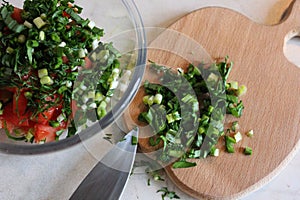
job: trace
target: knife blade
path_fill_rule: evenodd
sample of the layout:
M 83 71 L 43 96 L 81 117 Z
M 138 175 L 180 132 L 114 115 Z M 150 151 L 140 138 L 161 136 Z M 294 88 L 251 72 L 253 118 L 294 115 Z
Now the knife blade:
M 127 182 L 133 165 L 136 153 L 137 145 L 132 144 L 132 137 L 138 137 L 138 128 L 135 128 L 126 135 L 123 140 L 117 143 L 96 165 L 92 170 L 81 183 L 72 195 L 70 200 L 94 200 L 99 199 L 112 200 L 116 200 L 120 198 Z

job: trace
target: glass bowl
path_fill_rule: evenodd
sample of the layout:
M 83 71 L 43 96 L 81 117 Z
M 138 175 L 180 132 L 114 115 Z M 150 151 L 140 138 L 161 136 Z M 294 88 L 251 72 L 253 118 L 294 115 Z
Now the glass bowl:
M 101 41 L 106 42 L 104 43 L 112 42 L 114 47 L 122 54 L 120 61 L 121 63 L 121 67 L 131 72 L 124 82 L 127 83 L 125 90 L 123 86 L 121 95 L 112 99 L 110 103 L 111 108 L 103 118 L 85 128 L 77 134 L 73 136 L 61 139 L 57 141 L 41 144 L 25 142 L 20 142 L 8 139 L 2 128 L 0 131 L 0 152 L 14 154 L 40 154 L 64 149 L 88 139 L 106 129 L 118 119 L 134 97 L 140 85 L 145 70 L 146 58 L 146 37 L 141 17 L 133 0 L 95 0 L 89 1 L 79 0 L 75 0 L 75 3 L 83 8 L 82 16 L 95 22 L 96 26 L 104 29 L 104 36 Z M 9 0 L 8 2 L 17 7 L 22 7 L 22 2 L 15 0 Z M 131 65 L 130 69 L 127 68 Z

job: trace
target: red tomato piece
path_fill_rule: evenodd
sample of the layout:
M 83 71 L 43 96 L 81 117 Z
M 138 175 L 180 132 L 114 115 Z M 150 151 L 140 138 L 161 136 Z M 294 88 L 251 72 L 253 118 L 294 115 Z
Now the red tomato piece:
M 70 15 L 65 11 L 63 11 L 62 16 L 65 17 L 70 18 Z
M 13 95 L 13 93 L 5 89 L 0 89 L 0 102 L 1 100 L 5 102 L 11 99 L 12 99 Z
M 15 92 L 19 89 L 16 87 L 5 87 L 4 90 L 7 91 L 14 93 L 17 93 Z
M 54 94 L 53 96 L 49 96 L 44 99 L 47 101 L 54 102 L 58 99 L 57 103 L 58 101 L 59 103 L 62 99 L 62 95 Z
M 71 106 L 72 114 L 71 113 L 72 118 L 74 118 L 76 113 L 78 109 L 77 103 L 76 100 L 72 100 L 71 102 Z
M 64 121 L 60 122 L 60 124 L 58 128 L 57 126 L 57 130 L 63 130 L 67 128 L 68 122 L 67 121 Z
M 85 66 L 83 66 L 87 69 L 91 69 L 92 67 L 92 62 L 86 55 L 85 60 Z
M 67 64 L 69 61 L 68 57 L 66 56 L 62 56 L 62 60 L 64 64 Z
M 37 123 L 45 125 L 48 124 L 48 123 L 51 119 L 54 113 L 56 108 L 54 107 L 52 107 L 42 113 L 39 113 L 38 116 Z
M 12 133 L 15 128 L 15 126 L 10 122 L 5 120 L 1 120 L 0 123 L 0 128 L 5 128 L 9 131 L 8 132 Z
M 22 115 L 17 115 L 17 114 L 13 112 L 13 107 L 12 103 L 8 104 L 7 104 L 4 109 L 3 114 L 2 116 L 4 121 L 12 123 L 14 126 L 19 127 L 26 127 L 30 126 L 29 122 L 29 118 L 30 116 L 29 112 L 27 112 Z
M 0 115 L 0 129 L 4 128 L 4 122 L 3 117 L 2 119 Z
M 44 125 L 49 124 L 47 123 L 51 120 L 55 120 L 53 121 L 57 120 L 58 116 L 62 113 L 62 105 L 57 105 L 59 106 L 55 106 L 50 108 L 42 113 L 38 114 L 38 116 L 37 123 L 44 124 Z
M 11 13 L 11 17 L 15 20 L 20 24 L 23 24 L 24 22 L 23 18 L 22 20 L 22 14 L 21 16 L 22 12 L 22 9 L 14 7 L 14 10 L 12 14 Z
M 26 112 L 28 100 L 26 98 L 24 94 L 24 92 L 20 92 L 19 94 L 17 93 L 16 92 L 13 96 L 13 113 L 16 113 L 18 115 L 22 115 Z
M 49 142 L 54 141 L 56 137 L 56 133 L 57 129 L 53 127 L 47 125 L 37 124 L 34 127 L 34 131 L 35 141 L 38 142 L 45 140 L 45 142 Z

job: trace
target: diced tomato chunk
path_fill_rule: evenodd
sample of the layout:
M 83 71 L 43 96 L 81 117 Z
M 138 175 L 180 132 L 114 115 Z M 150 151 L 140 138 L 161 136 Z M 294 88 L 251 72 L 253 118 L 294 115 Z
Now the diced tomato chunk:
M 13 93 L 9 91 L 4 89 L 0 89 L 0 100 L 3 104 L 3 102 L 7 102 L 12 99 L 13 95 Z
M 64 64 L 67 64 L 69 61 L 68 57 L 66 56 L 62 56 L 62 60 Z
M 78 109 L 77 103 L 76 100 L 72 100 L 71 103 L 72 115 L 71 113 L 72 118 L 74 118 L 76 113 Z
M 64 121 L 60 122 L 60 124 L 58 128 L 56 129 L 61 130 L 62 130 L 67 128 L 68 122 L 67 121 Z
M 3 88 L 4 91 L 8 91 L 14 93 L 19 89 L 15 87 L 7 87 Z
M 28 101 L 25 96 L 24 93 L 25 92 L 20 92 L 19 94 L 17 93 L 16 92 L 13 96 L 13 113 L 17 114 L 18 115 L 23 115 L 26 111 L 27 107 L 27 103 Z
M 10 122 L 5 120 L 1 120 L 0 123 L 0 125 L 1 123 L 0 128 L 6 128 L 10 133 L 13 132 L 14 128 L 15 130 L 15 125 L 14 125 Z
M 12 103 L 10 103 L 6 105 L 4 109 L 3 114 L 2 116 L 5 121 L 8 122 L 12 123 L 14 126 L 19 127 L 28 127 L 30 125 L 29 122 L 29 118 L 30 114 L 31 113 L 27 112 L 22 115 L 18 115 L 18 114 L 13 112 L 13 107 Z
M 65 17 L 70 18 L 70 15 L 65 11 L 63 11 L 62 16 Z
M 51 102 L 56 102 L 54 101 L 60 102 L 62 99 L 62 95 L 54 94 L 53 96 L 49 96 L 45 98 L 45 100 Z
M 14 10 L 12 14 L 11 13 L 11 17 L 15 20 L 20 24 L 24 23 L 24 19 L 23 21 L 22 17 L 21 13 L 22 15 L 22 9 L 14 7 Z
M 84 68 L 87 69 L 91 69 L 92 67 L 92 62 L 86 55 L 85 60 L 85 64 Z
M 43 124 L 44 125 L 48 124 L 48 123 L 51 119 L 54 113 L 56 108 L 54 107 L 52 107 L 42 113 L 39 113 L 38 116 L 37 123 Z
M 57 106 L 51 107 L 42 113 L 40 113 L 38 114 L 37 123 L 44 124 L 44 125 L 48 124 L 50 120 L 54 120 L 55 121 L 62 112 L 62 105 Z
M 34 131 L 35 141 L 38 142 L 46 140 L 44 141 L 46 142 L 50 142 L 55 140 L 56 136 L 57 129 L 53 127 L 47 125 L 37 124 L 34 127 Z

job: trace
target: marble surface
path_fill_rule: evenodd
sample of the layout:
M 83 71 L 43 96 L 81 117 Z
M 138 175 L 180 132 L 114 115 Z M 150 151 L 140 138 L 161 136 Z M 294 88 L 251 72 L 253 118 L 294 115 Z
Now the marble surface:
M 88 141 L 74 147 L 61 151 L 49 154 L 30 156 L 19 156 L 0 153 L 0 199 L 7 200 L 40 200 L 67 199 L 77 187 L 81 181 L 97 161 L 104 153 L 98 149 L 96 144 L 92 141 Z M 207 6 L 221 6 L 231 8 L 243 13 L 253 20 L 262 23 L 272 24 L 275 23 L 282 6 L 290 0 L 214 0 L 191 0 L 187 1 L 179 0 L 136 0 L 136 3 L 141 13 L 146 27 L 166 27 L 182 16 L 196 9 Z M 280 200 L 284 199 L 295 200 L 300 199 L 300 152 L 298 152 L 281 173 L 278 174 L 272 181 L 261 188 L 244 197 L 243 200 L 260 200 L 269 199 Z M 179 195 L 181 199 L 189 200 L 194 199 L 178 190 L 169 180 L 163 173 L 162 175 L 166 181 L 152 181 L 150 186 L 147 185 L 148 176 L 144 171 L 144 167 L 138 167 L 130 178 L 121 199 L 124 200 L 152 200 L 161 199 L 160 193 L 155 192 L 160 188 L 167 186 L 169 190 L 175 191 Z M 290 60 L 296 63 L 300 66 L 299 57 L 295 56 L 295 52 L 300 52 L 299 40 L 296 39 L 287 45 L 286 55 L 290 55 Z M 149 41 L 155 38 L 157 32 L 154 32 L 149 29 L 148 36 Z

